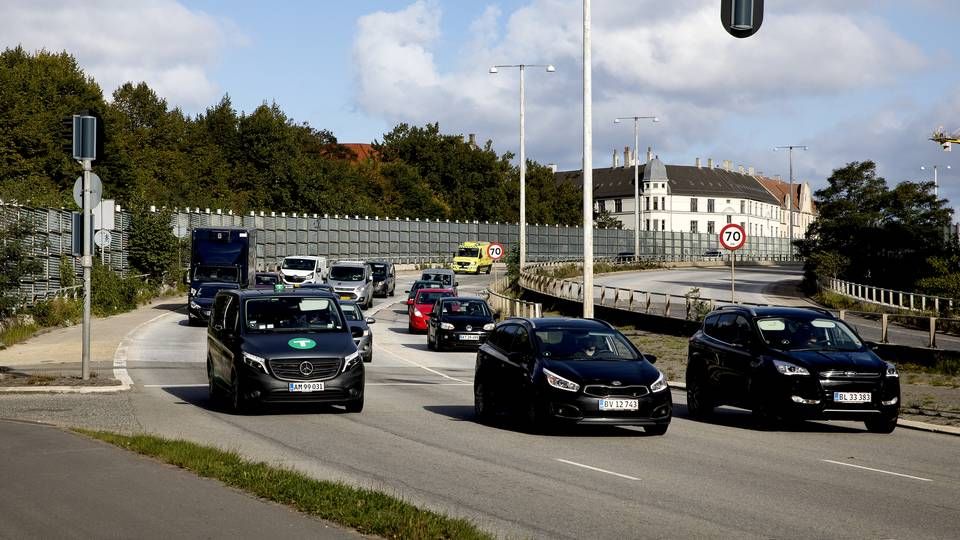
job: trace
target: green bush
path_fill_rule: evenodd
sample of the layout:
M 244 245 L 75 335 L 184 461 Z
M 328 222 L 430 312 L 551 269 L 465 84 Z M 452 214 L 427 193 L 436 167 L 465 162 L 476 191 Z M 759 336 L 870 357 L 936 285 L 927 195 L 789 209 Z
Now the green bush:
M 144 294 L 145 284 L 140 278 L 122 278 L 108 267 L 97 261 L 92 268 L 91 281 L 91 311 L 98 316 L 106 316 L 135 309 L 148 293 Z
M 82 319 L 82 299 L 78 298 L 55 298 L 38 302 L 30 309 L 37 324 L 43 327 L 50 327 L 65 326 L 77 323 Z
M 60 285 L 63 288 L 71 287 L 77 285 L 75 270 L 73 263 L 68 255 L 61 256 L 59 265 Z

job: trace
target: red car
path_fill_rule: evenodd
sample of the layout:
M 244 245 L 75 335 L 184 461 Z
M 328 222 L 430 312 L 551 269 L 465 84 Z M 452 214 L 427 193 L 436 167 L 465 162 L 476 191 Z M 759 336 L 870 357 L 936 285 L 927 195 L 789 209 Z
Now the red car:
M 410 333 L 426 332 L 428 327 L 429 315 L 432 310 L 435 303 L 440 299 L 446 297 L 452 297 L 456 295 L 453 289 L 439 288 L 425 288 L 417 291 L 409 315 L 409 320 L 408 329 Z

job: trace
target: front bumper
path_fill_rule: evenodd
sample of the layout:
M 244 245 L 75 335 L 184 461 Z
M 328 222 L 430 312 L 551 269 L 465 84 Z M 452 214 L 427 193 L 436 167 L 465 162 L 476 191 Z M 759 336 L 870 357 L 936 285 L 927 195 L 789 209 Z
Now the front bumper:
M 477 348 L 487 340 L 489 333 L 488 331 L 447 330 L 439 329 L 436 333 L 437 343 L 449 348 Z
M 861 421 L 875 415 L 898 416 L 900 407 L 900 389 L 899 378 L 878 376 L 874 377 L 853 377 L 838 379 L 826 378 L 815 374 L 811 376 L 772 376 L 761 386 L 767 389 L 760 394 L 761 403 L 785 417 L 800 419 L 845 420 L 856 420 Z M 862 403 L 854 403 L 834 400 L 836 392 L 853 393 L 870 393 L 870 400 Z
M 581 390 L 575 393 L 552 389 L 544 392 L 540 399 L 541 408 L 551 420 L 560 423 L 587 425 L 618 425 L 645 426 L 668 425 L 672 418 L 672 397 L 669 389 L 638 397 L 613 395 L 602 398 L 586 395 Z M 639 408 L 635 411 L 612 411 L 600 410 L 600 399 L 637 399 Z
M 189 318 L 194 319 L 200 320 L 204 322 L 208 322 L 211 314 L 212 304 L 207 306 L 201 305 L 199 309 L 192 306 L 188 303 L 187 307 L 188 313 Z
M 363 363 L 358 363 L 345 372 L 339 374 L 332 378 L 321 381 L 324 385 L 324 391 L 308 392 L 290 392 L 289 387 L 290 381 L 284 381 L 255 369 L 246 365 L 239 366 L 239 372 L 242 373 L 241 388 L 245 398 L 253 402 L 266 403 L 343 403 L 363 397 L 365 377 Z M 295 381 L 299 382 L 313 382 L 311 381 Z
M 475 263 L 462 263 L 454 262 L 450 268 L 456 273 L 479 273 L 480 269 L 479 265 Z
M 373 290 L 375 295 L 379 295 L 386 296 L 390 293 L 390 289 L 387 282 L 383 281 L 384 282 L 375 281 L 373 285 Z
M 419 317 L 412 313 L 413 308 L 411 306 L 411 313 L 409 319 L 409 327 L 414 330 L 421 331 L 426 331 L 428 327 L 427 318 L 428 317 L 420 316 Z

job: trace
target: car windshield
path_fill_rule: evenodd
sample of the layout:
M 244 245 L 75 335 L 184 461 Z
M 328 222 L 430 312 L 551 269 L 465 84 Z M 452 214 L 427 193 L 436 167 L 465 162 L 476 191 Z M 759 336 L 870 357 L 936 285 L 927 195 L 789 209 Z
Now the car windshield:
M 859 350 L 864 346 L 851 329 L 843 322 L 829 319 L 807 319 L 783 317 L 781 318 L 765 318 L 757 321 L 757 326 L 765 343 L 774 349 L 783 350 L 828 350 L 851 351 Z
M 257 285 L 274 285 L 278 283 L 277 276 L 270 274 L 258 274 L 255 279 Z
M 441 312 L 444 316 L 451 317 L 482 317 L 487 318 L 491 317 L 489 309 L 485 301 L 478 299 L 471 299 L 467 300 L 461 299 L 453 300 L 441 302 Z
M 334 266 L 330 268 L 329 275 L 329 279 L 335 281 L 361 281 L 363 278 L 364 270 L 362 267 L 346 266 Z
M 246 311 L 245 321 L 247 329 L 254 332 L 290 331 L 342 331 L 346 326 L 340 315 L 334 300 L 327 298 L 288 296 L 272 296 L 274 297 L 252 298 L 247 300 L 245 305 Z
M 413 285 L 411 289 L 410 295 L 411 297 L 415 296 L 417 291 L 424 288 L 437 288 L 442 287 L 443 284 L 439 282 L 427 281 L 416 281 Z
M 358 305 L 354 304 L 341 304 L 341 308 L 345 317 L 347 321 L 358 321 L 363 320 L 362 314 L 360 309 Z
M 280 269 L 289 270 L 301 270 L 312 271 L 315 267 L 315 261 L 310 259 L 296 258 L 285 258 Z
M 203 286 L 199 288 L 197 294 L 194 296 L 201 298 L 211 298 L 215 297 L 217 293 L 221 290 L 230 289 L 236 289 L 239 287 L 234 284 L 219 284 L 215 286 L 211 285 Z
M 374 277 L 380 279 L 386 277 L 387 273 L 387 265 L 382 263 L 375 263 L 371 264 L 372 270 Z
M 237 267 L 232 267 L 210 266 L 200 265 L 195 268 L 193 278 L 196 281 L 238 282 L 239 278 L 239 271 Z
M 459 248 L 457 253 L 457 257 L 475 258 L 479 258 L 479 248 Z
M 438 300 L 442 298 L 453 296 L 453 292 L 437 291 L 422 291 L 417 294 L 416 304 L 434 304 Z
M 556 360 L 597 361 L 635 361 L 641 358 L 621 334 L 612 331 L 602 330 L 571 328 L 551 328 L 534 330 L 535 341 L 542 357 Z
M 452 283 L 452 279 L 451 275 L 447 274 L 439 273 L 432 273 L 426 272 L 422 274 L 421 279 L 425 281 L 431 281 L 440 282 L 448 285 Z

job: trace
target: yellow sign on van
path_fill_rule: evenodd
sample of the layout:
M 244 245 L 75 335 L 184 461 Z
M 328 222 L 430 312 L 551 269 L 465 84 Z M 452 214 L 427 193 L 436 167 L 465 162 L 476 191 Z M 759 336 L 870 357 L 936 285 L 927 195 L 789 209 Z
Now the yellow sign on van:
M 479 274 L 485 271 L 488 275 L 491 271 L 494 260 L 490 258 L 488 251 L 489 242 L 471 241 L 461 243 L 458 247 L 457 252 L 450 267 L 455 273 L 470 273 Z

